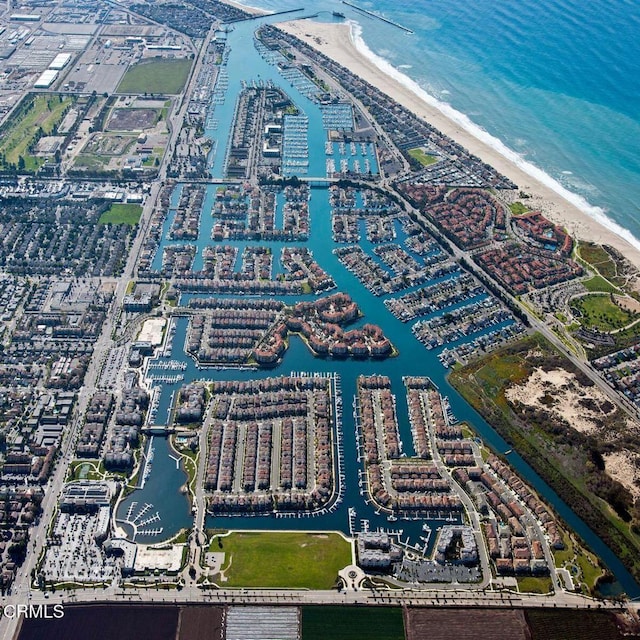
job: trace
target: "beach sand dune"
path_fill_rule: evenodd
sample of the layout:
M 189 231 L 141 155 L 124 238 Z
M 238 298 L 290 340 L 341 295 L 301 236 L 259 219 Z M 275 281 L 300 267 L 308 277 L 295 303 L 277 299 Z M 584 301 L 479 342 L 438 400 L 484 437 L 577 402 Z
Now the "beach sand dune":
M 531 197 L 525 201 L 529 207 L 539 210 L 550 220 L 564 227 L 577 239 L 609 245 L 616 248 L 635 265 L 640 267 L 640 250 L 564 197 L 548 185 L 531 175 L 487 142 L 480 139 L 445 114 L 438 107 L 427 102 L 408 87 L 386 73 L 357 49 L 349 24 L 321 23 L 305 20 L 280 23 L 279 27 L 330 57 L 379 89 L 453 139 L 514 182 L 524 192 Z

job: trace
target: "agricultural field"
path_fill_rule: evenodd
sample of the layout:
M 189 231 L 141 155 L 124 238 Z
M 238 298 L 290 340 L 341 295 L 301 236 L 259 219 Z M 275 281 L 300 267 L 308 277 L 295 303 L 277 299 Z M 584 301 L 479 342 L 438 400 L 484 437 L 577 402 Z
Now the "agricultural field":
M 329 637 L 333 640 L 362 640 L 366 639 L 385 640 L 404 640 L 405 636 L 402 610 L 398 608 L 370 608 L 343 606 L 308 606 L 302 608 L 302 640 L 325 640 Z M 432 637 L 428 634 L 420 637 L 424 638 Z M 446 636 L 452 638 L 456 636 Z
M 558 611 L 539 609 L 525 610 L 525 615 L 533 640 L 600 640 L 604 639 L 611 640 L 622 640 L 624 636 L 619 632 L 613 615 L 605 612 L 587 612 L 575 610 Z
M 179 611 L 178 607 L 155 603 L 151 605 L 138 605 L 130 603 L 121 606 L 112 603 L 108 605 L 90 606 L 73 606 L 65 607 L 64 617 L 56 619 L 42 617 L 25 619 L 22 624 L 18 640 L 40 640 L 44 638 L 51 640 L 64 640 L 74 638 L 85 638 L 95 640 L 107 640 L 115 638 L 122 640 L 138 640 L 142 638 L 150 640 L 175 640 L 178 631 Z
M 177 640 L 222 640 L 224 637 L 224 611 L 222 607 L 208 606 L 189 606 L 182 608 L 180 612 L 179 629 Z
M 313 606 L 303 606 L 301 610 L 301 640 L 449 640 L 474 640 L 485 637 L 519 640 L 621 640 L 626 637 L 638 639 L 637 635 L 623 635 L 622 622 L 627 623 L 627 631 L 633 633 L 634 629 L 619 615 L 611 612 L 548 608 L 507 610 L 479 608 L 421 608 L 409 607 L 404 611 L 397 607 Z M 95 640 L 137 640 L 142 637 L 151 640 L 215 640 L 240 637 L 231 629 L 233 622 L 229 617 L 242 617 L 241 607 L 231 608 L 232 616 L 221 607 L 209 605 L 163 605 L 158 603 L 111 605 L 65 605 L 65 616 L 60 619 L 27 618 L 23 621 L 18 640 L 85 638 Z M 245 610 L 255 616 L 262 608 L 256 607 Z
M 523 610 L 474 610 L 451 608 L 434 609 L 430 608 L 408 608 L 407 613 L 407 640 L 421 640 L 425 639 L 434 640 L 475 640 L 479 638 L 503 638 L 511 640 L 530 640 Z
M 192 61 L 188 59 L 159 59 L 140 63 L 130 68 L 125 75 L 117 89 L 118 93 L 138 94 L 165 94 L 172 95 L 179 94 L 184 87 L 191 68 Z
M 575 610 L 531 609 L 500 610 L 494 609 L 421 609 L 409 607 L 406 612 L 407 640 L 448 640 L 454 638 L 458 640 L 475 640 L 479 638 L 507 638 L 511 640 L 614 640 L 621 640 L 624 636 L 617 628 L 615 614 L 607 612 Z
M 219 538 L 221 548 L 216 539 L 212 542 L 211 551 L 226 553 L 221 576 L 216 576 L 215 581 L 225 587 L 281 587 L 319 589 L 330 589 L 336 584 L 338 571 L 351 563 L 351 545 L 337 534 L 283 533 L 279 532 L 269 533 L 237 532 Z
M 45 158 L 34 155 L 39 140 L 45 136 L 55 135 L 58 126 L 62 121 L 67 112 L 76 101 L 75 97 L 50 94 L 29 94 L 22 101 L 12 116 L 0 130 L 0 170 L 16 170 L 20 172 L 35 172 L 45 163 Z

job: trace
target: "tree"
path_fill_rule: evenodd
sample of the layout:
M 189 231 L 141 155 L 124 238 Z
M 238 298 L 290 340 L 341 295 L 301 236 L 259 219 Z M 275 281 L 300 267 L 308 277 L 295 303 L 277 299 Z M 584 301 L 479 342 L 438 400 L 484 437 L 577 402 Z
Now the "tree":
M 17 564 L 21 564 L 26 556 L 26 552 L 27 544 L 25 540 L 19 540 L 21 541 L 12 544 L 8 549 L 8 553 L 12 560 Z

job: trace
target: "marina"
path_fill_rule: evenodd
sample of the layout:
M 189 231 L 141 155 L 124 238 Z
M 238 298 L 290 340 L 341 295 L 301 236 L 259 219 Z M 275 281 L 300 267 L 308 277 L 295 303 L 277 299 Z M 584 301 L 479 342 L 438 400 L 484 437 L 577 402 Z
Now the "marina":
M 260 242 L 273 255 L 281 255 L 282 265 L 290 261 L 317 266 L 330 277 L 336 290 L 354 292 L 364 320 L 383 319 L 385 334 L 399 352 L 397 358 L 375 362 L 345 359 L 338 362 L 313 356 L 297 336 L 292 336 L 283 361 L 268 371 L 216 365 L 209 367 L 196 364 L 185 352 L 189 320 L 183 317 L 174 318 L 175 330 L 164 347 L 164 356 L 187 364 L 185 369 L 149 369 L 151 376 L 169 375 L 169 382 L 163 382 L 155 405 L 157 416 L 170 415 L 178 385 L 172 376 L 184 376 L 180 383 L 203 379 L 217 384 L 224 381 L 250 382 L 280 375 L 284 371 L 305 371 L 323 376 L 339 373 L 342 405 L 350 406 L 357 395 L 357 376 L 388 376 L 392 389 L 402 390 L 404 376 L 423 376 L 427 371 L 435 384 L 448 398 L 446 416 L 470 423 L 484 442 L 502 452 L 509 448 L 446 382 L 446 370 L 439 362 L 440 349 L 426 350 L 412 333 L 412 320 L 437 318 L 452 309 L 484 300 L 488 292 L 468 273 L 426 274 L 426 281 L 399 296 L 383 290 L 378 295 L 342 265 L 334 250 L 340 246 L 333 241 L 331 192 L 327 186 L 314 186 L 308 195 L 309 225 L 314 233 L 301 243 L 304 252 L 274 239 Z M 284 512 L 213 509 L 205 521 L 210 528 L 283 529 L 305 530 L 311 517 L 314 529 L 347 531 L 366 520 L 371 531 L 389 529 L 389 523 L 400 523 L 406 543 L 430 553 L 443 523 L 460 522 L 459 511 L 436 503 L 402 506 L 395 512 L 372 500 L 370 482 L 362 473 L 362 448 L 351 411 L 341 414 L 342 422 L 338 477 L 336 500 L 313 511 Z M 231 130 L 237 94 L 243 89 L 240 78 L 281 86 L 301 111 L 298 115 L 286 115 L 283 139 L 283 166 L 286 175 L 326 175 L 327 160 L 333 160 L 337 169 L 354 170 L 357 166 L 349 162 L 359 159 L 362 172 L 366 161 L 375 172 L 374 150 L 370 144 L 337 142 L 328 140 L 325 127 L 329 122 L 348 125 L 348 115 L 343 108 L 326 114 L 308 95 L 299 76 L 281 74 L 276 64 L 271 64 L 257 51 L 239 51 L 233 40 L 242 36 L 249 23 L 238 23 L 227 36 L 226 74 L 219 81 L 227 97 L 214 100 L 217 132 Z M 397 249 L 374 252 L 375 246 L 394 241 L 418 264 L 432 270 L 443 257 L 434 238 L 403 233 L 401 221 L 389 228 L 358 221 L 351 233 L 361 236 L 363 251 L 378 267 L 391 272 L 402 260 L 413 265 Z M 223 241 L 226 246 L 211 243 L 215 189 L 209 184 L 204 201 L 198 237 L 193 243 L 193 269 L 200 270 L 210 262 L 215 270 L 231 251 L 243 256 L 246 248 L 255 249 L 256 245 L 248 240 Z M 560 515 L 593 543 L 589 531 L 514 452 L 509 459 L 516 469 L 559 509 Z M 216 290 L 221 297 L 242 294 L 275 296 L 275 300 L 308 295 L 300 289 L 271 285 L 266 291 L 243 284 Z M 397 404 L 398 442 L 404 446 L 397 454 L 413 455 L 414 444 L 404 394 Z M 199 276 L 179 281 L 181 295 L 193 300 L 211 295 L 212 289 Z M 227 141 L 212 130 L 208 134 L 217 139 L 217 151 L 211 169 L 213 179 L 223 180 Z M 169 453 L 156 450 L 153 467 L 144 489 L 150 491 L 158 469 L 178 471 Z M 154 265 L 159 266 L 158 255 L 163 255 L 171 214 L 163 221 Z M 165 536 L 169 537 L 175 530 L 161 512 Z M 187 499 L 177 491 L 184 478 L 173 489 L 188 513 Z M 243 480 L 242 474 L 229 478 L 230 487 Z M 242 69 L 252 68 L 253 78 L 248 78 Z M 494 335 L 487 331 L 485 341 L 494 341 Z M 471 455 L 453 450 L 445 455 Z M 424 525 L 435 534 L 425 537 Z M 605 561 L 614 560 L 604 549 Z M 177 204 L 177 189 L 170 199 Z M 416 349 L 422 349 L 420 358 L 415 358 Z M 300 92 L 291 82 L 300 84 Z

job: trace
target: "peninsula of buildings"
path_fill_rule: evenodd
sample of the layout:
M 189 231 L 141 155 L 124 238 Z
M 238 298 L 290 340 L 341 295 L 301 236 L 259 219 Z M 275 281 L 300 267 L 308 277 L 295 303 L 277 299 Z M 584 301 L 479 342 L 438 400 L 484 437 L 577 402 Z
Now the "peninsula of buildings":
M 33 599 L 117 600 L 134 593 L 151 602 L 172 594 L 191 602 L 246 596 L 247 602 L 270 601 L 281 588 L 293 602 L 385 602 L 428 604 L 434 589 L 492 606 L 622 607 L 596 599 L 613 573 L 588 549 L 599 541 L 586 527 L 576 537 L 567 523 L 572 514 L 524 462 L 509 463 L 519 441 L 528 460 L 545 444 L 543 422 L 563 436 L 554 453 L 590 466 L 569 500 L 624 563 L 627 586 L 638 576 L 640 510 L 638 420 L 640 397 L 638 273 L 611 248 L 578 242 L 527 204 L 527 194 L 464 148 L 335 61 L 276 26 L 283 16 L 257 16 L 220 2 L 25 2 L 18 13 L 9 7 L 0 14 L 0 330 L 0 584 L 5 602 L 18 602 L 27 590 Z M 446 378 L 453 367 L 481 386 L 471 401 L 507 437 L 506 423 L 530 426 L 535 436 L 501 441 L 486 421 L 457 421 L 472 414 Z M 284 553 L 269 550 L 306 532 L 291 566 L 316 562 L 320 574 L 269 583 Z M 261 551 L 249 578 L 242 571 L 250 556 L 243 535 Z M 560 473 L 546 477 L 560 493 L 568 480 Z M 585 416 L 580 422 L 561 412 L 566 405 Z M 2 618 L 3 635 L 13 622 Z

